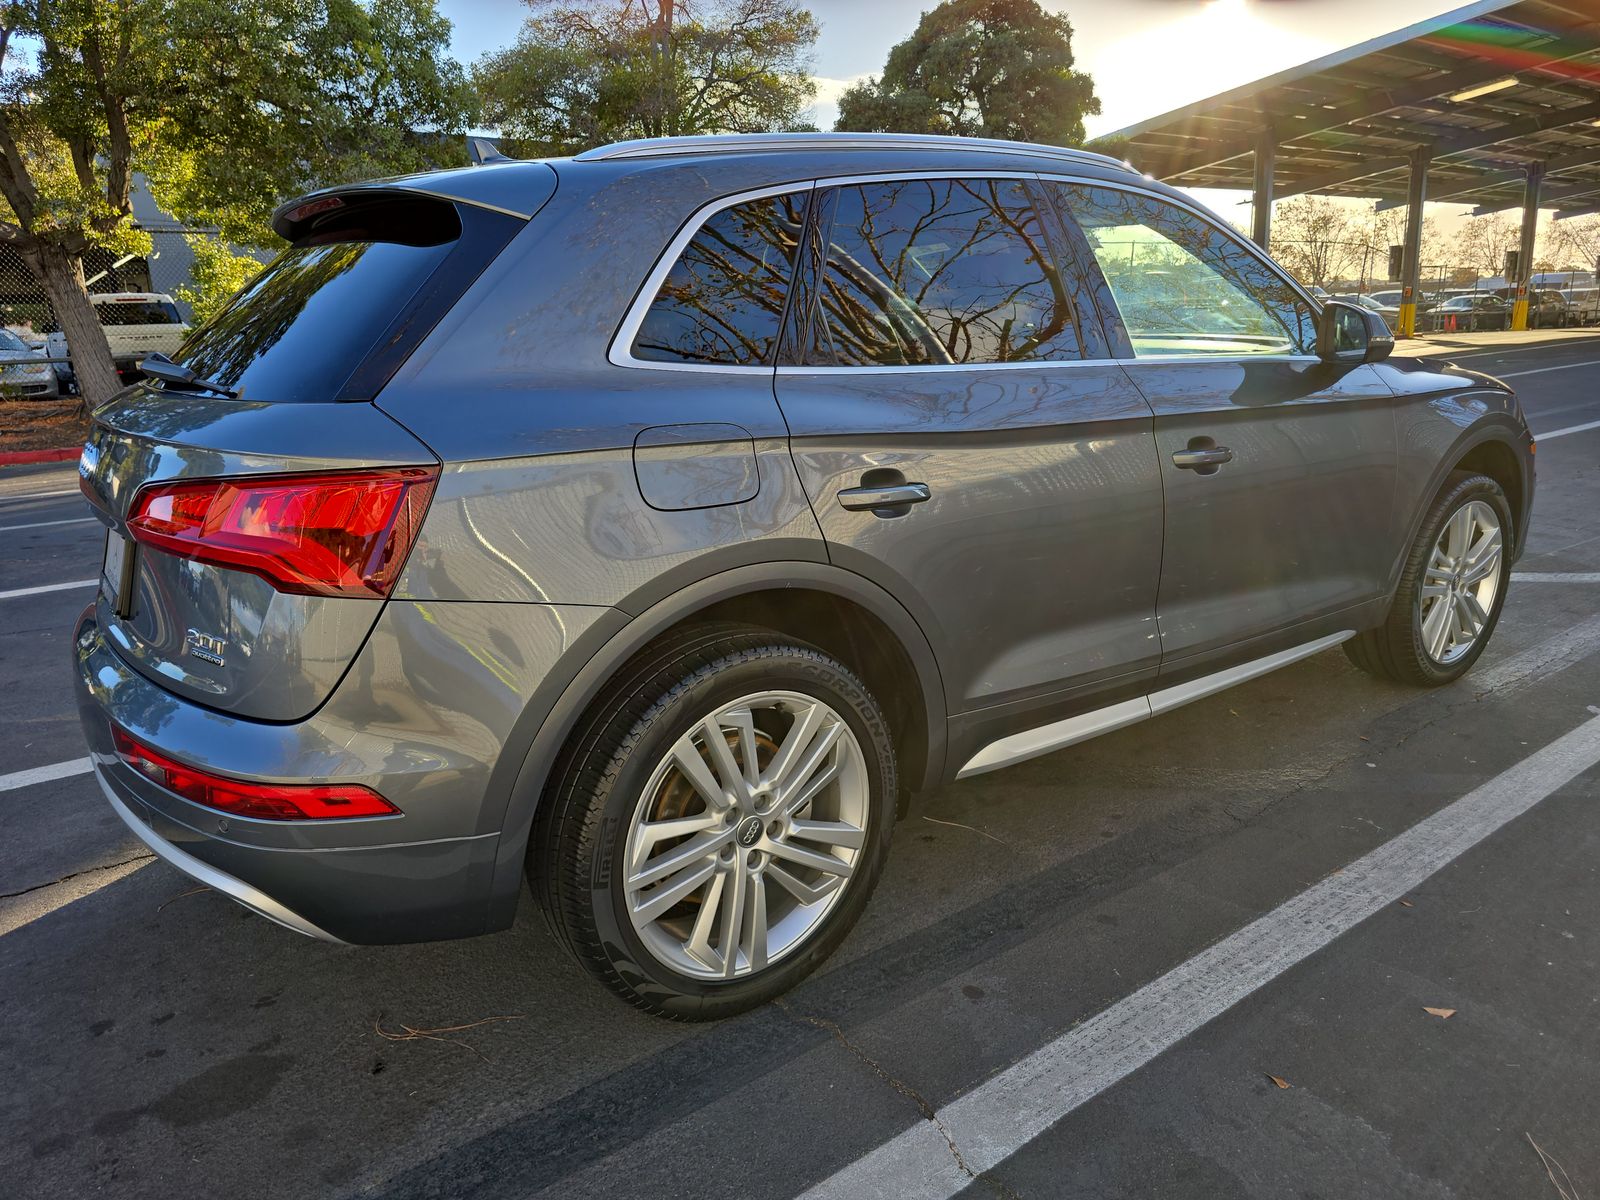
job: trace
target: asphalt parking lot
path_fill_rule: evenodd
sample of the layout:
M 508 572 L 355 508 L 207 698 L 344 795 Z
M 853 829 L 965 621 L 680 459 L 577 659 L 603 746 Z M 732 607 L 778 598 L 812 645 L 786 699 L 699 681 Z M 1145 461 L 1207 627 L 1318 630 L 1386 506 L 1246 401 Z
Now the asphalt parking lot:
M 70 629 L 99 569 L 100 539 L 65 468 L 0 471 L 0 1197 L 15 1197 L 786 1197 L 791 1195 L 1074 1197 L 1560 1197 L 1600 1191 L 1600 394 L 1600 335 L 1454 338 L 1447 355 L 1516 384 L 1539 442 L 1535 526 L 1493 645 L 1457 686 L 1429 693 L 1371 681 L 1334 650 L 1162 718 L 929 796 L 897 829 L 888 872 L 862 922 L 833 961 L 780 1003 L 714 1026 L 672 1026 L 616 1004 L 564 956 L 526 896 L 514 929 L 474 941 L 384 948 L 330 948 L 274 926 L 154 861 L 121 826 L 86 773 L 67 667 Z

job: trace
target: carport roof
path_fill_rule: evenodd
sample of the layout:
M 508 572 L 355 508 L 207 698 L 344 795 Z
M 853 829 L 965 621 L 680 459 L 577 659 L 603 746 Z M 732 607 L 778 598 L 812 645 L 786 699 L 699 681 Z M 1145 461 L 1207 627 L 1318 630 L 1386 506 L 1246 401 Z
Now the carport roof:
M 1275 142 L 1275 192 L 1278 197 L 1307 192 L 1404 201 L 1410 152 L 1420 144 L 1433 147 L 1427 198 L 1500 209 L 1521 202 L 1527 165 L 1546 163 L 1543 204 L 1573 210 L 1600 204 L 1600 0 L 1482 0 L 1464 7 L 1121 130 L 1103 140 L 1142 171 L 1182 187 L 1251 189 L 1254 149 L 1264 134 Z

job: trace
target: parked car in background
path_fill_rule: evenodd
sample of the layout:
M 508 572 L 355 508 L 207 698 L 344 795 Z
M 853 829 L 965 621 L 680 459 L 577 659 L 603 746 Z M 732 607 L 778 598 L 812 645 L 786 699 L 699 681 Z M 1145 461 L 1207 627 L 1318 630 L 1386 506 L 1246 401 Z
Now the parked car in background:
M 1561 292 L 1553 289 L 1537 289 L 1530 292 L 1528 324 L 1530 328 L 1561 328 L 1573 323 L 1570 307 L 1566 298 Z
M 1361 307 L 1380 315 L 1391 330 L 1396 327 L 1399 316 L 1399 308 L 1382 304 L 1372 296 L 1351 293 L 1336 295 L 1332 298 Z
M 1600 322 L 1600 288 L 1586 287 L 1573 289 L 1566 294 L 1570 323 L 1577 325 L 1592 325 Z
M 1429 312 L 1426 328 L 1439 332 L 1470 332 L 1508 329 L 1510 324 L 1511 309 L 1502 298 L 1491 293 L 1465 293 L 1450 297 Z
M 0 329 L 0 398 L 56 399 L 61 394 L 56 369 L 50 363 L 40 360 L 46 355 L 42 346 L 30 344 L 11 330 Z
M 1392 309 L 1397 313 L 1403 298 L 1403 289 L 1389 289 L 1367 293 L 1365 297 L 1386 309 Z M 1426 313 L 1435 305 L 1436 301 L 1431 294 L 1424 293 L 1418 296 L 1416 307 L 1419 314 Z
M 91 294 L 90 301 L 107 339 L 114 363 L 125 380 L 136 378 L 138 361 L 151 353 L 176 354 L 189 331 L 171 295 L 159 293 L 119 293 Z M 65 335 L 58 331 L 48 335 L 46 346 L 51 357 L 69 359 L 70 353 Z M 74 378 L 69 360 L 57 366 L 64 384 L 72 385 Z
M 1488 645 L 1526 537 L 1534 487 L 1532 444 L 1517 398 L 1501 381 L 1430 358 L 1390 358 L 1394 340 L 1373 310 L 1314 299 L 1262 251 L 1185 194 L 1097 154 L 1009 142 L 904 135 L 783 134 L 632 141 L 558 158 L 335 187 L 287 204 L 272 219 L 288 249 L 175 357 L 98 409 L 78 470 L 106 543 L 99 591 L 70 639 L 82 724 L 106 801 L 137 837 L 176 868 L 295 931 L 331 941 L 404 943 L 508 928 L 528 881 L 555 934 L 598 982 L 641 1010 L 682 1019 L 724 1017 L 779 995 L 827 959 L 865 908 L 911 796 L 1130 725 L 1338 644 L 1370 674 L 1425 687 L 1460 679 Z

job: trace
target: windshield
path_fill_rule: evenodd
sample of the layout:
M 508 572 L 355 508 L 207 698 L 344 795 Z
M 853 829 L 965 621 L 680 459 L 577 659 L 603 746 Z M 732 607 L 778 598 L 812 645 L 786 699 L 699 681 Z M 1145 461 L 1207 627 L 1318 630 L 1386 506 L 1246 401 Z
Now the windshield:
M 173 302 L 148 299 L 128 300 L 96 299 L 93 304 L 101 326 L 172 325 L 182 323 L 182 318 Z
M 8 330 L 0 329 L 0 350 L 7 351 L 29 351 L 30 347 L 19 337 L 14 333 Z

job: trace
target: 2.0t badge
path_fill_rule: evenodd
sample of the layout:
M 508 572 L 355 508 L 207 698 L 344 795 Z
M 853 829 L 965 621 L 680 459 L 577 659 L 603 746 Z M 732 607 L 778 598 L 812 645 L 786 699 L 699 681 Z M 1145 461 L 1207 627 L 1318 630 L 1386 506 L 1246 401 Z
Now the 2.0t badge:
M 225 665 L 224 656 L 227 646 L 225 639 L 214 635 L 205 634 L 191 628 L 186 631 L 185 644 L 188 653 L 207 662 L 220 667 Z

